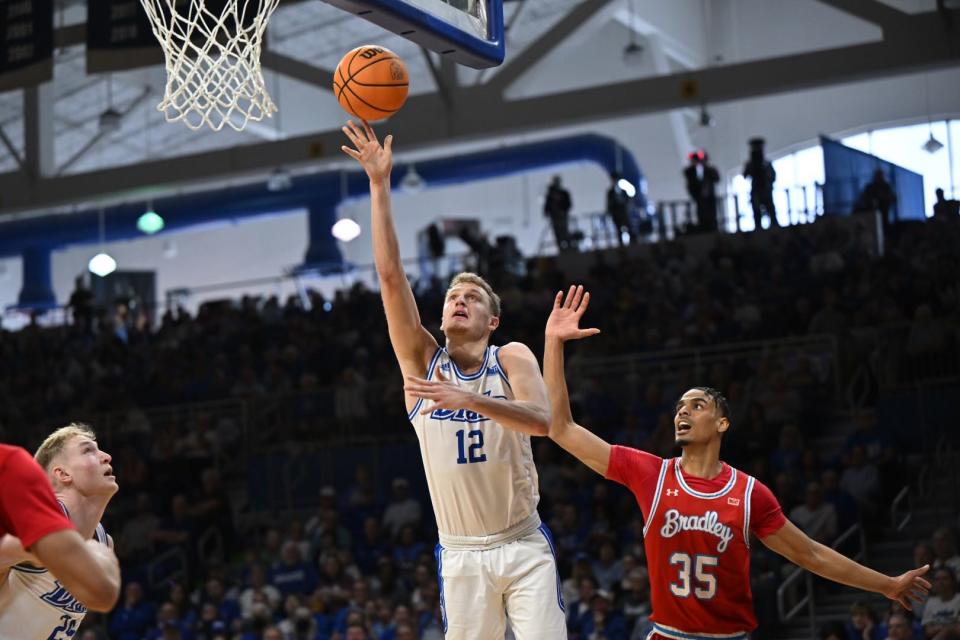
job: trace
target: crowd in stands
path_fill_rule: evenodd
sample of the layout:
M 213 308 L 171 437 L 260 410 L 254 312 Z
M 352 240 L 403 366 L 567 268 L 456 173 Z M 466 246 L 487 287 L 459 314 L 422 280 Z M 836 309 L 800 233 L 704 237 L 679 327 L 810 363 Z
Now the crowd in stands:
M 358 285 L 328 300 L 313 292 L 309 310 L 296 299 L 206 303 L 196 316 L 168 311 L 156 327 L 121 307 L 67 326 L 0 333 L 0 426 L 7 441 L 36 442 L 61 419 L 92 419 L 105 412 L 121 416 L 102 437 L 101 446 L 112 454 L 121 492 L 109 507 L 106 525 L 116 540 L 126 584 L 122 603 L 106 618 L 91 615 L 80 639 L 402 640 L 443 638 L 434 549 L 436 530 L 421 477 L 385 476 L 369 464 L 297 498 L 291 508 L 258 521 L 244 497 L 265 478 L 247 478 L 248 465 L 266 451 L 302 451 L 335 423 L 342 432 L 401 434 L 411 459 L 418 459 L 406 422 L 401 390 L 378 294 Z M 594 294 L 590 316 L 604 333 L 572 349 L 571 368 L 585 357 L 707 346 L 719 343 L 826 334 L 839 339 L 837 370 L 825 376 L 814 359 L 795 355 L 731 361 L 704 371 L 680 371 L 654 380 L 575 375 L 570 391 L 579 419 L 611 441 L 673 456 L 672 404 L 686 385 L 708 383 L 725 391 L 730 400 L 734 428 L 724 444 L 724 459 L 768 483 L 790 518 L 817 540 L 829 541 L 859 519 L 873 523 L 903 480 L 902 457 L 912 444 L 900 433 L 887 429 L 869 407 L 855 413 L 841 449 L 827 452 L 817 445 L 838 375 L 853 375 L 853 362 L 871 362 L 872 381 L 864 395 L 869 406 L 875 389 L 933 361 L 946 372 L 957 364 L 960 303 L 960 224 L 949 222 L 900 228 L 881 257 L 854 228 L 825 222 L 766 236 L 720 236 L 704 256 L 688 252 L 684 243 L 656 244 L 644 255 L 597 254 L 585 282 Z M 572 640 L 632 640 L 645 637 L 650 609 L 640 513 L 633 496 L 541 440 L 535 450 L 542 495 L 540 512 L 555 538 Z M 540 351 L 544 321 L 555 293 L 570 283 L 556 260 L 533 259 L 525 276 L 503 274 L 493 279 L 503 299 L 504 321 L 494 343 L 519 340 Z M 784 573 L 780 558 L 753 544 L 753 590 L 762 627 L 755 638 L 767 637 L 776 617 L 775 590 Z M 163 406 L 243 399 L 266 428 L 252 442 L 238 418 L 208 403 L 182 420 L 164 420 Z M 863 608 L 838 638 L 866 637 L 864 618 L 880 633 L 899 639 L 898 625 L 932 624 L 896 610 L 882 620 Z M 427 327 L 436 333 L 445 286 L 433 280 L 417 284 L 419 303 Z M 960 605 L 953 574 L 936 573 L 934 611 Z M 950 529 L 933 536 L 931 556 L 957 571 Z

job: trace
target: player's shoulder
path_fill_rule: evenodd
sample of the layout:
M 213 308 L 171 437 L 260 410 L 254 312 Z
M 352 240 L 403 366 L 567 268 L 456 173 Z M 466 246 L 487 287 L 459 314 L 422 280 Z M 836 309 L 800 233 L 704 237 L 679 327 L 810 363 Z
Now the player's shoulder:
M 525 344 L 521 342 L 513 341 L 498 347 L 491 345 L 490 348 L 496 355 L 498 359 L 506 359 L 510 361 L 517 360 L 525 360 L 533 362 L 537 362 L 536 356 L 530 348 Z
M 615 458 L 620 463 L 635 467 L 652 468 L 660 469 L 664 464 L 670 462 L 671 458 L 663 458 L 655 454 L 639 449 L 623 445 L 612 445 L 610 454 L 612 462 Z

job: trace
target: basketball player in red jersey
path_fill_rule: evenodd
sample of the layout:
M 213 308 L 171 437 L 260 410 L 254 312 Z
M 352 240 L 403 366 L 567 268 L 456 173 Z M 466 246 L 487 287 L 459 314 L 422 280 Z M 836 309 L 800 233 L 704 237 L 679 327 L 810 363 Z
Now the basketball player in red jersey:
M 633 490 L 645 519 L 644 542 L 648 561 L 654 630 L 648 638 L 679 640 L 745 639 L 757 625 L 752 604 L 749 574 L 749 548 L 751 532 L 770 549 L 811 572 L 836 582 L 881 594 L 910 608 L 910 599 L 921 600 L 929 590 L 931 584 L 921 577 L 929 569 L 928 565 L 891 578 L 863 566 L 808 537 L 785 518 L 775 497 L 764 484 L 720 461 L 721 436 L 731 427 L 726 399 L 716 390 L 698 386 L 685 392 L 675 406 L 675 440 L 682 450 L 681 457 L 666 460 L 645 452 L 609 444 L 572 420 L 564 373 L 563 342 L 599 334 L 599 329 L 579 329 L 579 322 L 589 303 L 589 294 L 580 286 L 558 293 L 545 330 L 544 376 L 551 402 L 552 418 L 549 437 L 598 473 Z
M 107 546 L 84 540 L 58 504 L 46 473 L 23 448 L 0 444 L 0 541 L 7 535 L 16 536 L 23 548 L 27 549 L 44 564 L 70 593 L 90 610 L 106 612 L 112 609 L 119 595 L 120 573 L 117 558 Z M 0 609 L 0 618 L 6 613 Z

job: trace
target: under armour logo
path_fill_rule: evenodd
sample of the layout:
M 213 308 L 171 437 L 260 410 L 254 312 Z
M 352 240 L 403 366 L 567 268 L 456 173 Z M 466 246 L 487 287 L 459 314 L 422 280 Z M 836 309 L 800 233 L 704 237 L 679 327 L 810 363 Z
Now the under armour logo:
M 740 499 L 738 498 L 729 497 L 727 500 L 728 504 L 734 506 L 739 506 L 740 504 Z
M 677 489 L 667 489 L 666 492 L 667 496 L 678 496 L 679 494 L 679 490 Z

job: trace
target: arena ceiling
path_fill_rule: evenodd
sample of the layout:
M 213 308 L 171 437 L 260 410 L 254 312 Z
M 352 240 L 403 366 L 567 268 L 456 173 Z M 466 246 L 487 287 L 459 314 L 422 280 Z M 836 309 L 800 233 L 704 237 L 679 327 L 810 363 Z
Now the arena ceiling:
M 958 64 L 958 11 L 943 7 L 944 0 L 790 0 L 824 11 L 825 20 L 838 15 L 870 28 L 852 41 L 812 51 L 751 51 L 734 60 L 722 60 L 708 51 L 707 25 L 739 0 L 515 0 L 506 3 L 508 61 L 500 68 L 481 72 L 457 67 L 370 23 L 315 0 L 284 0 L 271 22 L 264 61 L 268 86 L 281 109 L 279 117 L 251 126 L 244 133 L 197 131 L 165 122 L 155 108 L 163 89 L 164 73 L 161 66 L 92 76 L 86 74 L 83 28 L 86 18 L 85 0 L 57 0 L 58 31 L 54 81 L 40 88 L 0 93 L 0 213 L 47 210 L 106 194 L 244 174 L 262 175 L 281 165 L 295 168 L 338 158 L 340 114 L 328 89 L 332 70 L 345 50 L 374 41 L 394 50 L 408 62 L 413 96 L 395 120 L 410 147 L 547 129 L 584 120 L 682 108 L 888 74 Z M 551 86 L 542 82 L 517 83 L 563 52 L 589 57 L 597 38 L 619 38 L 618 51 L 634 40 L 646 54 L 646 62 L 620 74 L 548 74 L 561 79 Z M 112 126 L 104 126 L 103 114 L 110 109 L 119 114 Z

